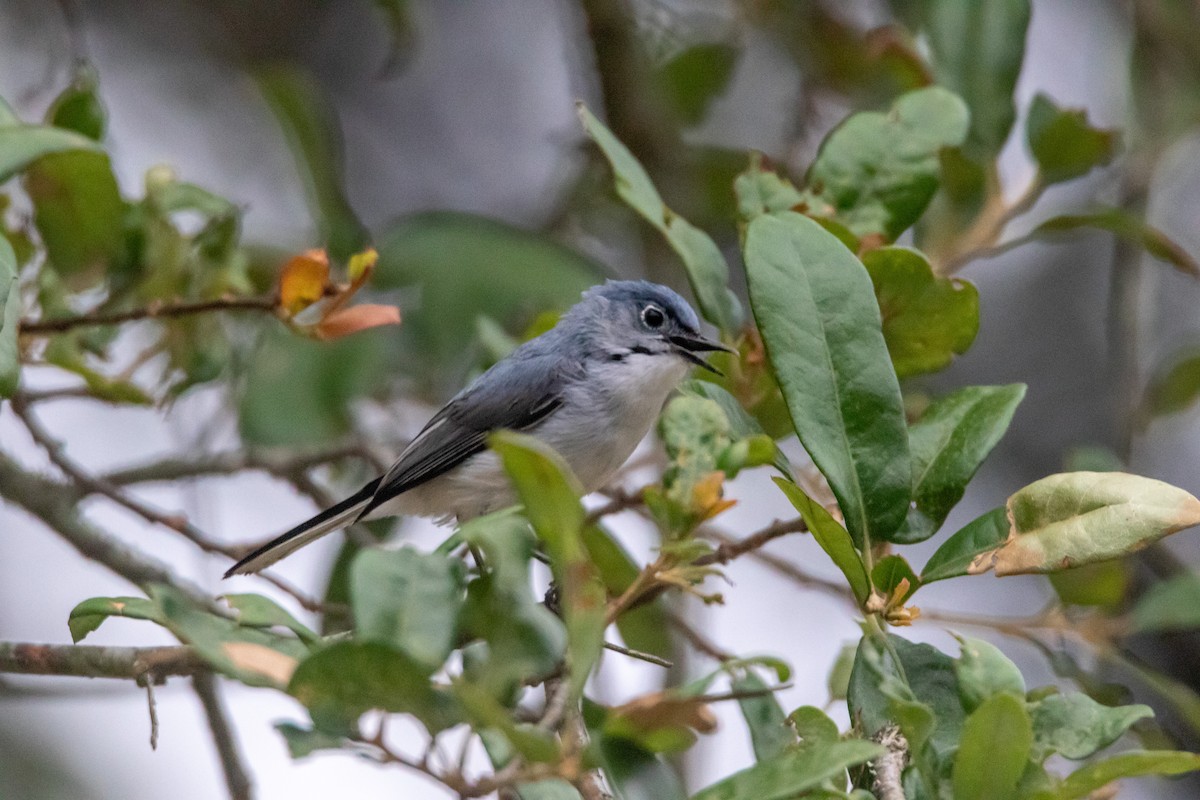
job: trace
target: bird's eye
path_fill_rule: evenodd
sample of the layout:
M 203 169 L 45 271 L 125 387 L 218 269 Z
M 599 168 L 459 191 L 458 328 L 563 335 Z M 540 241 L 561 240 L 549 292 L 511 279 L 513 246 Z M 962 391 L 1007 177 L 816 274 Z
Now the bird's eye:
M 648 305 L 641 311 L 641 319 L 649 328 L 656 329 L 661 327 L 665 322 L 666 318 L 663 310 L 654 305 Z

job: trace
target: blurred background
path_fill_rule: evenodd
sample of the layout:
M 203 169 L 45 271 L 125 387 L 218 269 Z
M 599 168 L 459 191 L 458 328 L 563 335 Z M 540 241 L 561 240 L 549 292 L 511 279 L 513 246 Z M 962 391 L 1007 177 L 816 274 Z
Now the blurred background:
M 641 160 L 672 208 L 713 235 L 737 265 L 732 181 L 754 149 L 792 175 L 802 175 L 825 134 L 852 110 L 886 107 L 897 93 L 922 81 L 905 49 L 923 52 L 925 41 L 897 36 L 909 2 L 876 0 L 407 0 L 155 0 L 8 0 L 0 6 L 0 92 L 23 119 L 39 120 L 66 85 L 94 79 L 107 114 L 106 143 L 121 194 L 138 197 L 166 174 L 199 185 L 240 208 L 244 281 L 261 284 L 286 254 L 325 244 L 343 257 L 370 240 L 381 250 L 379 269 L 365 295 L 401 307 L 405 322 L 327 345 L 283 336 L 239 319 L 187 333 L 187 360 L 148 359 L 124 376 L 136 384 L 169 374 L 174 385 L 155 408 L 60 396 L 37 410 L 76 461 L 101 472 L 178 456 L 356 440 L 386 461 L 448 396 L 531 327 L 605 277 L 647 276 L 685 291 L 686 279 L 669 249 L 613 197 L 608 169 L 584 143 L 574 102 L 592 107 Z M 1200 340 L 1200 284 L 1097 230 L 976 260 L 959 274 L 979 286 L 983 322 L 974 347 L 938 378 L 905 387 L 916 395 L 973 383 L 1027 382 L 1030 391 L 1011 428 L 948 523 L 952 531 L 1036 478 L 1070 465 L 1118 463 L 1200 494 L 1200 413 L 1184 401 L 1151 419 L 1141 412 L 1146 391 Z M 1123 130 L 1121 154 L 1111 165 L 1048 191 L 1010 228 L 1009 239 L 1058 213 L 1102 202 L 1138 213 L 1193 255 L 1200 246 L 1200 6 L 1184 0 L 1034 0 L 1015 100 L 1020 116 L 1039 91 L 1064 106 L 1086 108 L 1093 125 Z M 130 683 L 5 676 L 0 684 L 0 798 L 210 798 L 225 790 L 197 697 L 179 680 L 158 689 L 159 745 L 151 753 L 145 694 Z M 853 617 L 839 600 L 799 588 L 763 563 L 743 559 L 730 566 L 723 607 L 681 600 L 679 610 L 728 651 L 780 655 L 796 669 L 782 706 L 826 705 L 828 673 L 844 643 L 858 637 Z M 0 507 L 0 640 L 67 642 L 67 612 L 86 596 L 129 594 L 129 585 L 78 554 L 17 507 Z M 230 684 L 224 696 L 260 798 L 442 796 L 420 777 L 339 754 L 292 761 L 272 722 L 304 717 L 299 705 L 280 695 Z M 1118 682 L 1158 709 L 1163 728 L 1189 750 L 1200 744 L 1200 640 L 1185 632 L 1129 637 L 1118 661 L 1072 644 L 1056 664 L 1021 639 L 993 638 L 1021 665 L 1030 687 L 1054 681 L 1076 668 L 1098 684 Z M 345 463 L 306 474 L 311 492 L 260 470 L 138 486 L 138 497 L 179 512 L 222 543 L 256 541 L 312 513 L 314 498 L 351 488 L 367 467 Z M 212 591 L 275 591 L 254 579 L 218 580 L 228 564 L 99 497 L 80 512 Z M 1036 613 L 1056 596 L 1046 578 L 985 578 L 936 585 L 921 595 L 923 610 L 1019 617 Z M 723 725 L 681 764 L 691 789 L 748 764 L 751 750 L 735 708 L 717 707 Z M 1153 576 L 1173 575 L 1200 561 L 1200 539 L 1193 530 L 1106 575 L 1121 600 Z M 730 487 L 739 505 L 720 519 L 723 529 L 743 533 L 793 513 L 763 474 L 745 474 Z M 660 671 L 610 654 L 595 681 L 599 697 L 616 702 L 658 684 Z M 343 543 L 332 537 L 286 561 L 278 574 L 319 596 Z M 1004 194 L 1017 198 L 1034 173 L 1019 120 L 997 161 Z M 51 469 L 9 408 L 0 418 L 2 449 L 28 466 Z M 147 645 L 171 641 L 154 626 L 116 620 L 90 637 L 97 644 Z M 789 537 L 770 552 L 820 575 L 834 570 L 808 537 Z M 640 559 L 649 552 L 651 530 L 636 514 L 616 516 L 613 529 Z M 78 382 L 61 368 L 27 369 L 25 389 L 49 393 Z M 127 367 L 146 346 L 148 333 L 136 325 L 111 343 L 114 362 Z M 947 625 L 929 613 L 910 635 L 954 651 Z M 1130 797 L 1195 797 L 1195 783 L 1140 786 Z M 419 522 L 404 522 L 398 536 L 431 547 L 445 533 Z M 637 487 L 654 475 L 654 442 L 648 442 L 625 483 Z

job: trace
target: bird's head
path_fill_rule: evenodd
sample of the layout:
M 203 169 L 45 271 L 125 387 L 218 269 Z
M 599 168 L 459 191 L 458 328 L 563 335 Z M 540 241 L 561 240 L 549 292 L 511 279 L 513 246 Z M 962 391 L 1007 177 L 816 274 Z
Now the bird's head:
M 570 311 L 563 321 L 587 332 L 591 346 L 602 356 L 617 361 L 635 355 L 682 359 L 717 374 L 721 374 L 698 354 L 715 351 L 736 352 L 725 345 L 702 335 L 698 315 L 679 294 L 667 287 L 646 281 L 609 281 L 585 292 L 582 301 Z

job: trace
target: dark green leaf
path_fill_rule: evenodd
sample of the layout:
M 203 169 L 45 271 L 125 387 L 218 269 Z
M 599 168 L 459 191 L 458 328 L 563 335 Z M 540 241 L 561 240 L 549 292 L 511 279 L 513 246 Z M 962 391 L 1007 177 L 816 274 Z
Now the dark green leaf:
M 895 603 L 904 603 L 920 586 L 920 580 L 905 559 L 901 556 L 892 554 L 884 557 L 877 561 L 871 572 L 872 584 L 876 590 L 890 597 L 894 592 L 900 595 L 895 599 Z
M 340 749 L 347 740 L 343 737 L 317 729 L 301 727 L 291 723 L 275 723 L 275 728 L 285 739 L 289 753 L 293 759 L 303 758 L 318 750 L 325 749 Z
M 1186 573 L 1152 584 L 1133 609 L 1133 620 L 1136 631 L 1144 632 L 1170 630 L 1188 630 L 1200 627 L 1200 576 L 1193 573 Z
M 379 261 L 371 286 L 383 289 L 405 288 L 420 295 L 420 303 L 405 309 L 403 323 L 397 334 L 403 346 L 403 365 L 422 386 L 442 393 L 456 388 L 473 362 L 463 357 L 477 336 L 476 319 L 485 314 L 510 332 L 519 332 L 539 313 L 547 309 L 562 310 L 576 303 L 580 293 L 602 279 L 606 271 L 597 263 L 541 235 L 483 217 L 457 212 L 428 212 L 404 218 L 380 236 Z
M 4 183 L 47 155 L 79 150 L 101 153 L 101 148 L 92 140 L 75 132 L 49 126 L 25 125 L 6 120 L 0 120 L 0 183 Z
M 287 688 L 288 692 L 309 708 L 318 726 L 357 718 L 363 712 L 373 709 L 413 715 L 435 734 L 461 721 L 461 711 L 447 692 L 430 684 L 426 670 L 401 653 L 381 643 L 343 641 L 331 645 L 307 657 L 297 667 Z
M 1114 610 L 1123 603 L 1130 581 L 1129 568 L 1125 561 L 1119 559 L 1094 563 L 1052 573 L 1047 576 L 1060 600 L 1065 604 L 1100 607 Z
M 289 612 L 267 597 L 255 594 L 230 594 L 224 596 L 226 601 L 238 612 L 237 617 L 238 624 L 245 627 L 281 627 L 292 631 L 302 640 L 310 644 L 318 642 L 320 637 L 316 633 L 300 622 Z
M 870 593 L 870 582 L 860 554 L 846 529 L 822 506 L 808 497 L 800 487 L 789 481 L 776 477 L 774 481 L 801 514 L 810 532 L 834 563 L 843 573 L 860 605 L 865 603 Z
M 808 212 L 818 216 L 828 216 L 827 210 L 857 236 L 880 235 L 891 242 L 917 221 L 935 194 L 939 183 L 939 151 L 961 144 L 967 131 L 968 113 L 961 99 L 941 87 L 930 87 L 907 93 L 898 98 L 888 113 L 862 112 L 850 116 L 825 139 L 805 181 L 810 195 Z
M 1139 549 L 1166 535 L 1200 524 L 1200 501 L 1180 488 L 1148 478 L 1117 472 L 1074 472 L 1049 476 L 1025 487 L 1010 497 L 1006 505 L 1012 532 L 1003 545 L 978 557 L 967 570 L 973 574 L 993 569 L 998 576 L 1036 572 L 1049 572 L 1077 565 L 1107 560 Z
M 1057 800 L 1074 800 L 1087 797 L 1093 792 L 1118 779 L 1148 775 L 1175 775 L 1200 770 L 1200 755 L 1186 752 L 1166 751 L 1129 751 L 1082 767 L 1071 774 L 1053 796 Z
M 1034 97 L 1029 110 L 1026 127 L 1028 145 L 1039 168 L 1041 179 L 1048 184 L 1070 180 L 1083 175 L 1095 167 L 1108 165 L 1115 156 L 1120 139 L 1116 131 L 1093 128 L 1088 122 L 1084 109 L 1061 109 L 1042 92 Z
M 840 736 L 837 724 L 820 709 L 813 706 L 803 706 L 790 713 L 787 719 L 804 745 L 820 742 L 836 741 Z
M 972 712 L 996 694 L 1006 693 L 1022 699 L 1025 695 L 1025 683 L 1019 669 L 995 646 L 985 641 L 972 638 L 962 638 L 961 642 L 961 656 L 954 664 L 960 697 L 966 711 Z
M 1147 391 L 1144 406 L 1146 413 L 1151 416 L 1163 416 L 1182 412 L 1193 406 L 1200 397 L 1200 353 L 1192 353 L 1176 359 L 1166 371 L 1156 376 Z
M 846 699 L 850 678 L 857 652 L 857 643 L 846 643 L 839 651 L 838 655 L 827 676 L 827 687 L 831 701 Z
M 911 471 L 907 433 L 898 383 L 887 355 L 878 308 L 866 269 L 836 238 L 807 217 L 791 212 L 757 217 L 748 227 L 745 261 L 754 314 L 800 440 L 831 485 L 855 542 L 884 539 L 897 529 L 907 513 L 911 490 Z
M 1033 735 L 1031 722 L 1022 698 L 1002 692 L 989 698 L 967 718 L 963 726 L 961 743 L 953 767 L 954 800 L 1011 800 L 1017 796 L 1017 787 L 1029 758 Z
M 258 71 L 257 78 L 259 88 L 275 115 L 292 150 L 312 201 L 313 209 L 331 257 L 339 263 L 365 248 L 369 240 L 368 232 L 359 220 L 345 195 L 340 133 L 336 116 L 322 90 L 310 77 L 294 67 L 278 66 Z
M 1006 249 L 1028 241 L 1070 233 L 1089 228 L 1104 230 L 1140 246 L 1152 256 L 1193 277 L 1200 277 L 1200 265 L 1195 258 L 1164 233 L 1130 212 L 1117 208 L 1102 208 L 1090 213 L 1054 217 L 1040 224 L 1029 233 L 1005 245 Z
M 20 293 L 18 289 L 18 277 L 16 257 L 9 240 L 0 233 L 0 398 L 11 397 L 19 385 L 20 367 L 18 345 L 19 328 L 22 308 Z
M 991 160 L 998 154 L 1008 137 L 1016 117 L 1013 95 L 1023 60 L 1026 34 L 1030 16 L 1030 0 L 981 0 L 965 3 L 960 0 L 921 0 L 919 7 L 933 56 L 933 65 L 938 82 L 957 92 L 965 101 L 970 110 L 969 150 L 979 160 Z
M 868 761 L 882 753 L 883 749 L 875 743 L 859 740 L 814 743 L 810 746 L 786 751 L 774 759 L 760 762 L 696 793 L 691 800 L 789 800 L 804 792 L 819 786 L 829 779 L 838 777 L 848 768 Z
M 589 724 L 589 737 L 593 743 L 590 751 L 601 765 L 617 800 L 685 800 L 687 794 L 680 779 L 663 757 L 650 752 L 626 739 L 605 734 L 594 719 Z
M 968 574 L 971 564 L 981 555 L 994 549 L 1008 538 L 1009 527 L 1005 508 L 1001 507 L 984 514 L 957 532 L 941 545 L 929 559 L 922 571 L 921 577 L 923 584 Z
M 1155 716 L 1153 710 L 1146 705 L 1131 705 L 1115 707 L 1104 706 L 1079 691 L 1066 694 L 1053 694 L 1038 701 L 1031 706 L 1034 735 L 1034 758 L 1040 761 L 1056 753 L 1071 759 L 1084 759 L 1113 743 L 1131 726 L 1139 720 Z
M 752 671 L 747 670 L 736 674 L 731 681 L 732 692 L 754 695 L 739 698 L 738 703 L 750 734 L 755 757 L 760 762 L 771 759 L 781 754 L 796 742 L 795 731 L 788 726 L 786 717 L 776 698 L 764 681 Z
M 695 124 L 702 120 L 710 104 L 728 85 L 738 58 L 739 50 L 731 45 L 717 42 L 696 45 L 682 51 L 660 68 L 658 77 L 675 109 L 686 123 Z
M 387 644 L 401 651 L 430 674 L 440 668 L 455 645 L 458 637 L 458 619 L 464 600 L 464 569 L 460 559 L 434 553 L 424 554 L 409 546 L 398 550 L 369 549 L 359 553 L 351 568 L 351 602 L 359 639 Z
M 1006 430 L 1027 389 L 1022 383 L 1003 386 L 966 387 L 936 400 L 908 431 L 913 463 L 913 492 L 914 506 L 910 508 L 906 522 L 893 540 L 903 544 L 926 540 L 941 527 L 950 511 L 963 496 L 966 486 Z
M 623 641 L 629 648 L 666 658 L 672 654 L 672 645 L 666 612 L 661 601 L 657 599 L 625 612 L 615 622 Z M 605 529 L 597 524 L 584 529 L 582 537 L 589 556 L 610 595 L 618 596 L 636 579 L 640 569 L 618 541 Z
M 163 625 L 163 617 L 157 604 L 147 598 L 129 597 L 98 597 L 85 600 L 75 606 L 68 617 L 68 626 L 74 643 L 80 642 L 90 633 L 98 628 L 109 617 L 116 616 L 153 621 Z
M 45 246 L 50 264 L 73 289 L 86 288 L 104 277 L 106 271 L 123 257 L 125 243 L 123 227 L 126 211 L 107 154 L 79 151 L 51 154 L 40 159 L 25 171 L 24 187 L 34 205 L 34 221 Z
M 940 370 L 949 365 L 955 354 L 965 353 L 974 340 L 979 326 L 979 308 L 978 293 L 973 285 L 961 279 L 936 277 L 925 257 L 917 251 L 901 247 L 882 247 L 868 252 L 861 258 L 871 277 L 881 312 L 883 333 L 897 375 L 901 378 Z
M 729 287 L 728 265 L 713 240 L 704 232 L 666 207 L 645 170 L 628 149 L 583 105 L 579 104 L 578 111 L 585 130 L 602 151 L 614 171 L 617 194 L 650 224 L 661 232 L 683 262 L 702 314 L 725 333 L 735 333 L 742 323 L 742 311 L 738 300 Z
M 56 97 L 46 114 L 47 123 L 61 129 L 74 131 L 95 141 L 99 141 L 104 137 L 107 121 L 107 113 L 97 93 L 97 77 L 93 68 L 85 66 L 78 70 L 70 86 Z
M 525 508 L 525 513 L 547 550 L 559 589 L 562 609 L 568 632 L 568 666 L 574 697 L 580 693 L 602 649 L 606 610 L 606 592 L 581 537 L 586 515 L 580 500 L 578 484 L 569 468 L 557 453 L 535 438 L 509 432 L 500 432 L 490 437 L 490 445 L 498 454 Z

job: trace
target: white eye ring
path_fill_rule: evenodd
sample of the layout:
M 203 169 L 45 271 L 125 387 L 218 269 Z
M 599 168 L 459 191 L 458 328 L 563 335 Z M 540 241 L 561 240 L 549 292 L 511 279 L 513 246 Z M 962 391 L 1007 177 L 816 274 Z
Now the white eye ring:
M 657 329 L 662 327 L 666 321 L 666 314 L 661 308 L 653 304 L 645 306 L 641 312 L 641 319 L 646 326 L 652 329 Z

